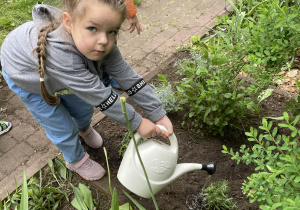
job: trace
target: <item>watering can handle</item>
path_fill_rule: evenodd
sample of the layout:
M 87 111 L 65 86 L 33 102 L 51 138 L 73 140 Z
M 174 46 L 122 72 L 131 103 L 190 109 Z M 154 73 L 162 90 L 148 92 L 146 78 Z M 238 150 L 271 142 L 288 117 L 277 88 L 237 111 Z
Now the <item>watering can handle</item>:
M 170 149 L 175 153 L 179 152 L 178 151 L 178 142 L 176 137 L 174 133 L 173 134 L 169 136 L 170 144 Z M 168 131 L 164 126 L 160 125 L 155 124 L 157 125 L 155 126 L 158 126 L 161 130 L 162 131 L 167 133 Z
M 170 144 L 170 149 L 175 153 L 179 152 L 178 151 L 178 144 L 177 139 L 174 133 L 173 134 L 169 136 Z M 168 131 L 164 126 L 160 125 L 155 125 L 159 127 L 161 131 L 168 132 Z M 137 142 L 138 143 L 141 138 L 141 137 L 136 131 L 135 138 Z

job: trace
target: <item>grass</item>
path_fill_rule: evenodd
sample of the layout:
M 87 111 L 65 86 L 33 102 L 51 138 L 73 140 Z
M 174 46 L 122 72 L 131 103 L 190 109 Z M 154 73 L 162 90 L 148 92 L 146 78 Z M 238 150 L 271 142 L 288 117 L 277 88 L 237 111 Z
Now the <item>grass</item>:
M 133 0 L 134 4 L 137 6 L 139 6 L 142 2 L 142 0 Z
M 7 0 L 0 0 L 0 47 L 8 33 L 23 23 L 32 20 L 32 16 L 31 14 L 33 6 L 37 4 L 41 4 L 41 3 L 50 5 L 54 6 L 58 6 L 60 1 L 58 0 L 46 0 L 42 1 L 34 0 L 14 0 L 10 3 L 9 4 Z

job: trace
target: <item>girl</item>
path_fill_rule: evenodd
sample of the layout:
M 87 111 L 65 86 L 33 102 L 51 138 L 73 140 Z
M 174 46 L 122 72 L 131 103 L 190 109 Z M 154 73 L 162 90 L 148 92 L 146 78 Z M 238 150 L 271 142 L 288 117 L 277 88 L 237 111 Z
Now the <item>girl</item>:
M 148 115 L 150 120 L 144 118 L 127 103 L 126 107 L 131 126 L 144 138 L 161 135 L 166 138 L 173 133 L 173 127 L 160 102 L 153 91 L 122 57 L 115 43 L 120 27 L 126 16 L 126 8 L 123 0 L 64 0 L 64 6 L 63 11 L 47 5 L 38 5 L 33 8 L 33 21 L 25 23 L 10 33 L 6 38 L 1 48 L 1 55 L 2 73 L 9 87 L 19 96 L 38 123 L 44 127 L 47 136 L 62 152 L 68 168 L 88 180 L 98 180 L 104 176 L 105 171 L 101 165 L 90 159 L 88 154 L 84 150 L 78 138 L 78 133 L 90 147 L 97 148 L 101 147 L 103 143 L 102 137 L 90 126 L 94 108 L 95 107 L 117 122 L 126 126 L 126 121 L 123 115 L 119 98 L 111 89 L 104 86 L 100 79 L 103 71 L 107 72 Z M 161 132 L 153 122 L 163 125 L 168 129 L 168 133 Z

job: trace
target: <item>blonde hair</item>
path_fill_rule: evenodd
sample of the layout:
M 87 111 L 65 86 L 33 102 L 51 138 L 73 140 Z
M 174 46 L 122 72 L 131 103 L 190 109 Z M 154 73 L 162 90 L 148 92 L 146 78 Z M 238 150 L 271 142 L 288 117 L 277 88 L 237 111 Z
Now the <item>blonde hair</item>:
M 56 19 L 45 9 L 44 13 L 49 19 L 51 22 L 50 24 L 42 28 L 39 33 L 38 38 L 37 46 L 34 50 L 37 54 L 39 66 L 40 79 L 41 89 L 41 94 L 44 101 L 48 104 L 52 106 L 56 106 L 60 103 L 60 99 L 58 99 L 57 95 L 51 95 L 47 90 L 44 82 L 44 78 L 46 70 L 45 62 L 47 53 L 46 42 L 47 44 L 47 37 L 49 33 L 55 30 L 60 26 L 62 22 L 62 18 Z M 73 22 L 81 18 L 85 15 L 88 4 L 92 2 L 92 1 L 96 2 L 103 3 L 109 6 L 114 10 L 120 13 L 122 17 L 122 21 L 124 21 L 126 17 L 126 8 L 124 0 L 63 0 L 63 11 L 68 12 L 72 18 Z

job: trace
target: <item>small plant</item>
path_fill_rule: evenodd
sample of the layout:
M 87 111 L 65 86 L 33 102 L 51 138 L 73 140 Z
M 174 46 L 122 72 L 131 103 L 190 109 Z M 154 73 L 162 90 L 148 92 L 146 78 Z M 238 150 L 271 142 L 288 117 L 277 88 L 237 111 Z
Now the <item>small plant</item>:
M 131 139 L 131 135 L 129 131 L 128 131 L 124 133 L 123 136 L 122 140 L 120 144 L 120 148 L 118 152 L 119 156 L 123 157 L 125 153 L 129 143 Z
M 252 111 L 257 113 L 260 117 L 260 107 L 259 107 L 261 102 L 267 98 L 271 96 L 274 90 L 275 89 L 268 89 L 266 90 L 261 92 L 261 93 L 258 97 L 257 104 L 255 104 L 252 100 L 247 106 L 247 108 Z
M 75 197 L 72 201 L 71 203 L 73 207 L 74 207 L 78 210 L 94 210 L 95 208 L 93 201 L 92 194 L 88 187 L 87 187 L 83 184 L 79 183 L 78 188 L 76 187 L 71 184 L 72 187 L 75 195 Z
M 260 208 L 265 210 L 272 209 L 291 209 L 295 210 L 300 208 L 300 149 L 299 145 L 300 133 L 296 126 L 300 118 L 300 114 L 293 119 L 284 111 L 283 117 L 286 123 L 281 123 L 276 127 L 272 128 L 272 121 L 269 122 L 265 119 L 262 120 L 262 126 L 258 127 L 263 131 L 259 134 L 257 129 L 251 127 L 250 132 L 246 132 L 249 141 L 255 143 L 251 148 L 247 148 L 246 145 L 242 145 L 239 152 L 234 153 L 232 149 L 228 150 L 224 144 L 222 152 L 231 155 L 233 160 L 247 164 L 254 164 L 256 173 L 253 173 L 243 184 L 242 190 L 249 198 L 251 203 L 256 202 L 260 205 Z M 278 134 L 278 127 L 286 130 L 287 134 Z
M 150 86 L 154 91 L 158 97 L 162 102 L 162 106 L 168 114 L 176 110 L 177 106 L 178 107 L 176 98 L 175 97 L 175 93 L 170 82 L 167 82 L 167 77 L 166 75 L 158 74 L 159 81 L 160 81 L 163 83 L 159 86 L 155 86 L 154 84 L 150 84 Z
M 128 131 L 123 134 L 123 138 L 120 144 L 120 148 L 118 152 L 119 156 L 123 157 L 130 142 L 131 138 L 131 136 L 130 131 Z M 147 140 L 145 139 L 141 139 L 138 143 L 138 145 Z
M 210 186 L 205 189 L 204 190 L 204 195 L 203 193 L 204 198 L 207 202 L 203 205 L 206 207 L 213 210 L 217 209 L 218 210 L 229 210 L 238 209 L 235 202 L 234 203 L 233 198 L 229 198 L 227 194 L 229 190 L 228 183 L 228 181 L 226 180 L 215 183 L 212 183 Z

